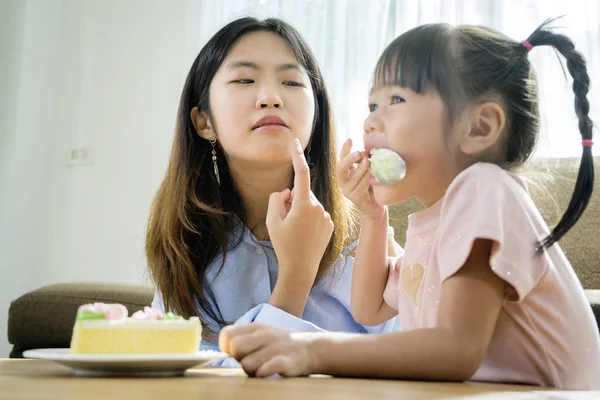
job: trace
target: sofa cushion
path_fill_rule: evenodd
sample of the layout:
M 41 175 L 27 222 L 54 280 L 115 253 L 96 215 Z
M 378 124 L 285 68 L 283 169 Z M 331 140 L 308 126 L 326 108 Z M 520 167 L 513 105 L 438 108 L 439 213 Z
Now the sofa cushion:
M 592 311 L 598 324 L 600 331 L 600 290 L 586 290 L 586 295 L 591 305 L 592 309 Z
M 121 303 L 127 307 L 130 314 L 146 306 L 150 305 L 153 297 L 153 287 L 111 283 L 63 283 L 46 286 L 27 293 L 15 300 L 10 305 L 8 319 L 8 341 L 16 347 L 10 357 L 18 356 L 21 351 L 33 348 L 69 348 L 73 325 L 78 307 L 83 304 L 96 302 L 115 303 Z

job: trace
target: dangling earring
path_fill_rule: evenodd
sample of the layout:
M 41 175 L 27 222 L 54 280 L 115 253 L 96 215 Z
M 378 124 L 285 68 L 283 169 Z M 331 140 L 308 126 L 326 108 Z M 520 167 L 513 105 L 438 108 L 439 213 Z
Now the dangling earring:
M 218 185 L 220 186 L 220 178 L 217 163 L 217 157 L 215 147 L 216 142 L 217 142 L 216 138 L 214 134 L 210 137 L 209 141 L 212 147 L 212 151 L 211 151 L 214 168 L 215 177 L 216 177 Z
M 310 141 L 306 149 L 306 157 L 307 163 L 310 167 L 311 158 L 310 160 L 311 144 L 311 143 Z

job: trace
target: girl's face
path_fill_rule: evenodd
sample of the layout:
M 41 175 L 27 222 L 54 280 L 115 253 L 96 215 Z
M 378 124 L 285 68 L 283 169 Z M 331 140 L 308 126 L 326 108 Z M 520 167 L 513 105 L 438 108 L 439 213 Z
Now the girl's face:
M 446 110 L 442 99 L 436 91 L 432 90 L 419 94 L 407 88 L 396 86 L 383 86 L 373 90 L 369 97 L 369 105 L 370 113 L 364 124 L 364 142 L 367 153 L 374 148 L 388 148 L 396 152 L 405 160 L 407 168 L 406 176 L 396 184 L 388 186 L 379 184 L 371 177 L 371 183 L 376 201 L 383 205 L 391 205 L 416 196 L 425 206 L 430 206 L 440 199 L 453 178 L 460 172 L 460 166 L 453 154 L 458 145 L 452 134 L 448 134 L 446 126 Z
M 231 167 L 238 168 L 273 167 L 279 164 L 289 164 L 291 160 L 290 141 L 297 136 L 303 147 L 307 146 L 310 138 L 313 124 L 315 106 L 313 92 L 308 74 L 300 64 L 286 41 L 275 33 L 258 31 L 246 34 L 234 44 L 216 74 L 210 86 L 209 97 L 214 126 L 212 128 L 227 156 Z

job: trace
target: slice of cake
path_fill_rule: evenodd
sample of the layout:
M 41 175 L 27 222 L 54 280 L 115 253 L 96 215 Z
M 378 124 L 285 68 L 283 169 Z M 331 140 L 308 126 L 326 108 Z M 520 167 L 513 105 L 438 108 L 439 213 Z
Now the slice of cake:
M 78 310 L 71 341 L 71 353 L 76 354 L 195 354 L 198 350 L 201 334 L 201 325 L 198 317 L 192 317 L 188 320 L 170 313 L 164 315 L 158 310 L 147 307 L 143 310 L 137 311 L 129 318 L 127 308 L 120 304 L 93 303 L 80 306 Z

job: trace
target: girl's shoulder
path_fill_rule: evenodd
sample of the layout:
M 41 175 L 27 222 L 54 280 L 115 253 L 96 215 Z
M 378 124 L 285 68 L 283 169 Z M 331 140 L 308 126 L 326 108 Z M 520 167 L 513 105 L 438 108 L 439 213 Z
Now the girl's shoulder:
M 487 163 L 476 163 L 463 171 L 456 177 L 448 188 L 441 202 L 441 215 L 461 215 L 465 217 L 476 214 L 478 210 L 482 210 L 484 215 L 495 212 L 503 215 L 516 217 L 528 215 L 537 217 L 540 213 L 531 197 L 523 180 L 517 175 L 503 169 L 495 164 Z
M 529 197 L 524 182 L 519 176 L 504 169 L 497 165 L 490 163 L 479 162 L 469 167 L 460 173 L 452 182 L 448 188 L 444 197 L 453 197 L 458 193 L 463 196 L 467 193 L 471 196 L 478 197 L 497 194 L 503 196 L 517 196 L 518 198 Z

